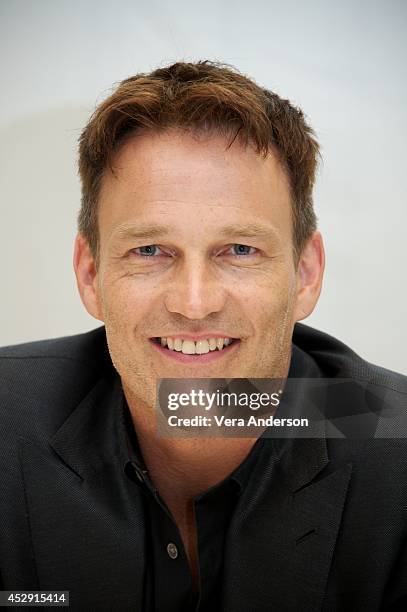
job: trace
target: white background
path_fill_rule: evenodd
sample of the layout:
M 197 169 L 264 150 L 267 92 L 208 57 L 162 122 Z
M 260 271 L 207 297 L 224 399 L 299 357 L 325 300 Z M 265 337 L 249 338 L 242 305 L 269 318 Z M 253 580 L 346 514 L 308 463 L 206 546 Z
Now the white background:
M 99 0 L 0 0 L 0 62 L 1 66 L 0 121 L 1 222 L 1 312 L 0 345 L 87 331 L 99 325 L 84 310 L 77 293 L 71 260 L 80 190 L 76 167 L 78 136 L 94 106 L 110 93 L 110 88 L 121 79 L 174 61 L 208 59 L 228 62 L 252 78 L 303 108 L 320 139 L 324 161 L 319 174 L 314 200 L 327 251 L 327 267 L 323 293 L 316 311 L 306 322 L 336 336 L 368 360 L 405 373 L 407 336 L 406 315 L 406 113 L 406 60 L 407 2 L 400 0 L 362 1 L 354 0 L 216 1 L 164 0 L 106 2 Z

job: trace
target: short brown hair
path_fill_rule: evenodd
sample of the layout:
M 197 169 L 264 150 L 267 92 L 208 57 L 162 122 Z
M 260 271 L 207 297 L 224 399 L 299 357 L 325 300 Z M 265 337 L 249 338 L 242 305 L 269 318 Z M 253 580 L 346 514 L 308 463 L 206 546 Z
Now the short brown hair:
M 229 147 L 238 136 L 243 145 L 251 144 L 259 154 L 265 156 L 271 151 L 275 153 L 286 172 L 290 184 L 292 204 L 294 259 L 298 259 L 304 245 L 316 228 L 317 221 L 313 207 L 312 193 L 319 153 L 319 148 L 313 131 L 306 121 L 303 112 L 275 93 L 261 87 L 229 65 L 206 60 L 195 63 L 178 62 L 147 74 L 141 73 L 122 81 L 112 95 L 97 107 L 81 135 L 79 143 L 79 172 L 82 184 L 82 200 L 78 220 L 78 230 L 86 239 L 97 263 L 99 238 L 97 216 L 97 207 L 102 178 L 107 166 L 112 169 L 111 160 L 125 137 L 141 128 L 156 131 L 176 128 L 199 132 L 213 132 L 232 136 Z

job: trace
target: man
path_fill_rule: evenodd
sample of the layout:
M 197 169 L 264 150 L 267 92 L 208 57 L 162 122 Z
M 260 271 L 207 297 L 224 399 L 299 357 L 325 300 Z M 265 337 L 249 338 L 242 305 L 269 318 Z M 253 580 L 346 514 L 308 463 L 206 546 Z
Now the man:
M 324 249 L 311 202 L 319 145 L 300 110 L 231 69 L 211 62 L 179 63 L 125 80 L 95 112 L 81 135 L 79 164 L 83 195 L 73 262 L 80 294 L 87 311 L 105 325 L 87 334 L 2 349 L 2 450 L 0 560 L 3 590 L 69 590 L 72 609 L 119 610 L 217 610 L 236 612 L 280 610 L 405 610 L 407 605 L 407 511 L 406 449 L 404 439 L 346 440 L 326 437 L 210 436 L 159 436 L 157 431 L 156 386 L 159 379 L 344 379 L 370 386 L 363 400 L 377 414 L 377 395 L 386 392 L 386 405 L 395 410 L 405 407 L 406 378 L 367 363 L 336 339 L 298 323 L 312 312 L 320 294 L 324 265 Z M 338 388 L 334 393 L 342 409 L 350 398 Z M 350 403 L 360 402 L 352 390 Z

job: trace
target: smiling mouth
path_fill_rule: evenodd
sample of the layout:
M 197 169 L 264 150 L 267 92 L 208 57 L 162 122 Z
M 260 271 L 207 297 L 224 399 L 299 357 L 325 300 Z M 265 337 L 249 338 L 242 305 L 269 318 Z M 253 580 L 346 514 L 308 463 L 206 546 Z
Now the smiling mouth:
M 214 338 L 202 339 L 195 341 L 190 339 L 155 337 L 150 340 L 161 348 L 169 352 L 198 357 L 211 353 L 217 353 L 225 351 L 229 347 L 239 342 L 239 338 Z

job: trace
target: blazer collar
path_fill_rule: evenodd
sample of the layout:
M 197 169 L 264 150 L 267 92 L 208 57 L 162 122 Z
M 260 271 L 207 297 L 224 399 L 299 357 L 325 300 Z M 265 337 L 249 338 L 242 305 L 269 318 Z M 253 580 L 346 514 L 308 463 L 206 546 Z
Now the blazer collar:
M 324 423 L 322 419 L 313 425 L 313 438 L 276 438 L 274 432 L 266 430 L 258 458 L 259 463 L 240 498 L 226 540 L 224 587 L 222 609 L 228 612 L 243 610 L 241 602 L 251 602 L 251 608 L 258 610 L 305 610 L 312 612 L 321 610 L 352 472 L 352 463 L 331 467 Z M 292 378 L 318 378 L 321 374 L 313 359 L 294 345 L 290 373 Z M 307 400 L 300 390 L 295 396 L 300 405 Z M 281 403 L 281 411 L 292 407 Z
M 92 476 L 116 456 L 122 462 L 126 454 L 125 448 L 123 444 L 123 415 L 121 403 L 122 396 L 121 383 L 119 376 L 113 371 L 109 377 L 108 373 L 100 379 L 88 394 L 70 415 L 49 441 L 50 445 L 64 463 L 82 479 Z

